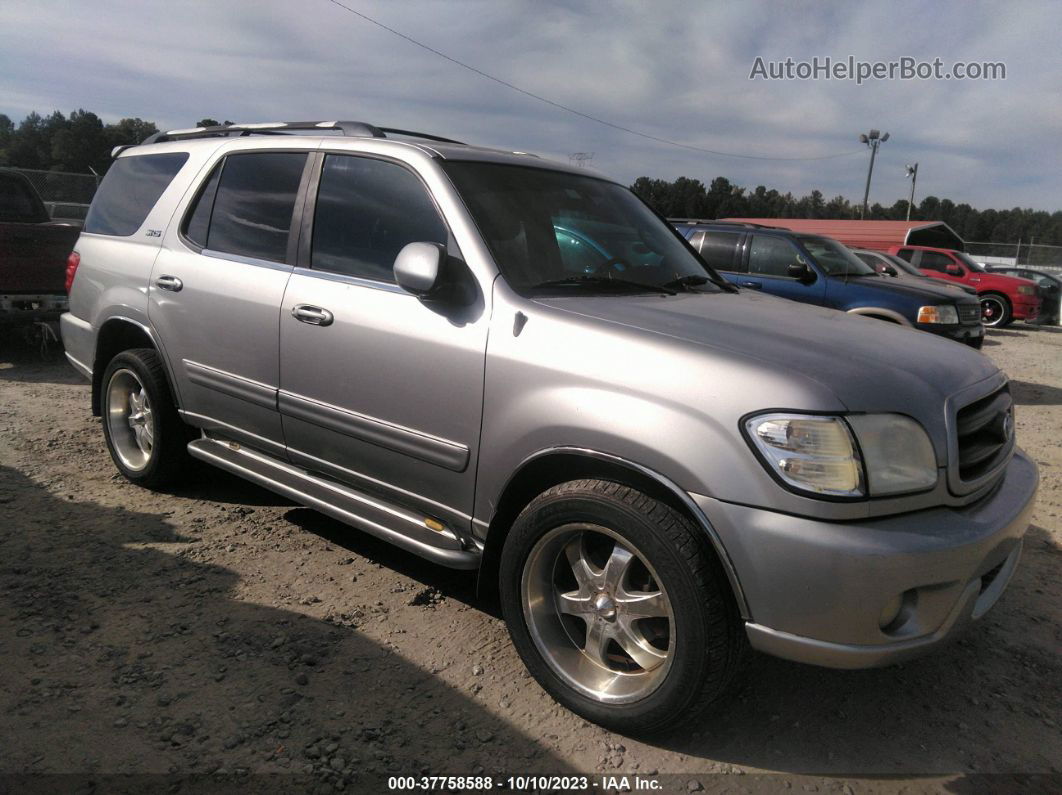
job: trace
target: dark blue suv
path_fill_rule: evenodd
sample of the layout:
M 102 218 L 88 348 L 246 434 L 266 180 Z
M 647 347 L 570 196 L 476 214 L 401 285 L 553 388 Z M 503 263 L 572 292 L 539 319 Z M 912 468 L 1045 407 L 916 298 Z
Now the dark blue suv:
M 748 223 L 670 219 L 675 227 L 713 268 L 733 284 L 790 299 L 901 324 L 950 338 L 980 349 L 984 339 L 980 306 L 975 296 L 958 295 L 952 288 L 915 284 L 880 276 L 842 244 L 830 238 Z

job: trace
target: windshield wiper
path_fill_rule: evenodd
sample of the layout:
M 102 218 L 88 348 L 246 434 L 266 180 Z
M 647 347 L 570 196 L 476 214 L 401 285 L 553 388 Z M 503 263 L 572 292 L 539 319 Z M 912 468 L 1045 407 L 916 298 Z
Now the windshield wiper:
M 710 278 L 704 275 L 693 274 L 680 276 L 664 283 L 663 286 L 668 288 L 681 289 L 690 292 L 699 292 L 691 288 L 704 285 L 713 282 Z
M 625 289 L 653 292 L 669 295 L 677 295 L 676 291 L 667 286 L 648 284 L 621 278 L 587 275 L 580 275 L 543 281 L 532 286 L 532 289 L 551 287 L 555 286 L 580 285 L 610 286 Z

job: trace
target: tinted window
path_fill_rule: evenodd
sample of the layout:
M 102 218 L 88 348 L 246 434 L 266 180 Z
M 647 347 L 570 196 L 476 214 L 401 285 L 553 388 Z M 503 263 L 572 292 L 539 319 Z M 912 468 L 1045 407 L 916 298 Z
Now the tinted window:
M 896 255 L 901 258 L 908 262 L 912 261 L 914 253 L 914 250 L 910 249 L 900 249 Z
M 199 194 L 192 211 L 185 221 L 184 233 L 187 239 L 201 248 L 206 247 L 210 218 L 222 168 L 224 163 L 219 163 L 215 168 Z
M 19 177 L 0 174 L 0 221 L 21 222 L 27 222 L 31 223 L 45 221 L 47 218 L 28 185 Z
M 955 264 L 950 257 L 936 252 L 928 251 L 923 251 L 920 263 L 920 267 L 924 269 L 928 269 L 940 272 L 945 272 L 946 267 Z
M 214 251 L 278 262 L 286 262 L 287 245 L 295 201 L 306 157 L 306 153 L 276 152 L 230 155 L 225 159 L 217 189 L 207 239 L 206 247 Z
M 793 246 L 785 239 L 755 234 L 752 238 L 749 259 L 749 273 L 771 276 L 787 276 L 788 266 L 797 262 L 797 253 Z
M 329 155 L 325 158 L 316 204 L 313 231 L 311 267 L 378 281 L 394 282 L 393 267 L 396 256 L 405 245 L 412 242 L 448 243 L 447 231 L 426 189 L 417 177 L 402 166 L 381 160 L 341 155 Z
M 833 239 L 814 236 L 801 236 L 797 238 L 819 266 L 829 275 L 869 275 L 875 273 L 874 269 L 853 254 L 850 249 Z
M 85 221 L 84 232 L 120 236 L 130 236 L 138 230 L 161 195 L 188 158 L 188 153 L 168 153 L 160 154 L 121 157 L 112 164 L 96 193 Z
M 702 256 L 710 266 L 718 270 L 733 271 L 739 269 L 735 265 L 735 252 L 740 241 L 740 234 L 710 230 L 705 231 L 700 243 L 700 251 Z

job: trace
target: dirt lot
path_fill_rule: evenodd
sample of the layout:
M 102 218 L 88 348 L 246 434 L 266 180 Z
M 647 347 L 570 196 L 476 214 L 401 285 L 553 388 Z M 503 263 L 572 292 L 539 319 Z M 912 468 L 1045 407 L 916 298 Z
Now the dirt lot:
M 883 670 L 843 673 L 756 657 L 739 693 L 703 719 L 701 730 L 646 743 L 606 732 L 557 707 L 524 672 L 493 606 L 476 601 L 473 578 L 435 567 L 212 469 L 177 494 L 150 494 L 119 479 L 107 455 L 97 421 L 88 414 L 88 387 L 63 360 L 0 340 L 0 773 L 0 792 L 23 774 L 74 773 L 59 789 L 114 781 L 112 774 L 164 774 L 166 778 L 125 779 L 156 790 L 196 775 L 253 785 L 263 773 L 300 774 L 281 781 L 320 790 L 384 790 L 387 774 L 563 773 L 660 775 L 669 790 L 788 788 L 827 791 L 892 791 L 902 784 L 910 791 L 1036 790 L 1062 786 L 1062 602 L 1059 582 L 1062 518 L 1062 330 L 1018 326 L 990 334 L 985 350 L 1013 379 L 1020 442 L 1040 464 L 1043 484 L 1022 563 L 1003 600 L 963 641 L 929 658 Z M 1050 774 L 1021 780 L 970 774 Z

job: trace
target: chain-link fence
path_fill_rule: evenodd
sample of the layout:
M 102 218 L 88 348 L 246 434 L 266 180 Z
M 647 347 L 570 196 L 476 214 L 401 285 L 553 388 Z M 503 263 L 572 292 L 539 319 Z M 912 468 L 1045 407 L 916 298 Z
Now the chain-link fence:
M 995 243 L 966 241 L 966 251 L 977 260 L 992 265 L 1015 266 L 1033 268 L 1050 272 L 1062 272 L 1062 246 L 1044 244 L 1022 243 Z
M 44 202 L 52 218 L 77 219 L 84 219 L 89 205 L 98 186 L 98 180 L 95 175 L 77 173 L 16 168 L 14 170 L 28 178 Z

